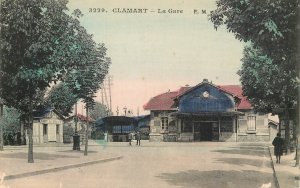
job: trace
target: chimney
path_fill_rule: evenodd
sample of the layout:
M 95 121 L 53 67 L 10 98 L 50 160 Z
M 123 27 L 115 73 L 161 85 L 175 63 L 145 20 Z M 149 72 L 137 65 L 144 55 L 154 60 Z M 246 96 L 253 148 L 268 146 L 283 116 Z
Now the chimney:
M 206 79 L 203 79 L 203 82 L 208 83 L 208 79 L 204 78 Z

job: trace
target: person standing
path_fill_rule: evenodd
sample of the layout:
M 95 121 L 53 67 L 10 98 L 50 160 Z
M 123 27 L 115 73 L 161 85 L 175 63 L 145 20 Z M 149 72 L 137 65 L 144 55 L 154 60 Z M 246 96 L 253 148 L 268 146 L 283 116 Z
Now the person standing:
M 137 142 L 136 145 L 140 146 L 140 142 L 141 138 L 140 132 L 137 132 L 136 134 L 136 138 Z
M 281 156 L 283 153 L 284 140 L 281 137 L 280 133 L 277 133 L 277 135 L 274 139 L 272 143 L 272 144 L 274 147 L 274 154 L 276 157 L 276 163 L 280 163 Z
M 131 132 L 128 134 L 128 138 L 129 144 L 131 147 L 131 142 L 133 138 L 133 136 Z

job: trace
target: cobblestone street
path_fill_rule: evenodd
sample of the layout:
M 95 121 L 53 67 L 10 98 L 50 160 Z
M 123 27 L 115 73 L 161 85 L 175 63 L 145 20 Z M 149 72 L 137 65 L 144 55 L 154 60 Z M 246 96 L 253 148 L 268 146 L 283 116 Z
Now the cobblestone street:
M 4 185 L 11 187 L 9 188 L 20 187 L 114 187 L 198 187 L 209 188 L 222 187 L 238 188 L 243 187 L 247 188 L 260 187 L 264 184 L 269 185 L 271 182 L 271 187 L 276 187 L 271 166 L 271 162 L 268 148 L 262 145 L 256 144 L 230 143 L 211 142 L 187 143 L 160 143 L 142 142 L 142 146 L 129 146 L 125 143 L 96 144 L 90 147 L 90 150 L 102 155 L 124 156 L 122 159 L 108 162 L 70 169 L 39 175 L 4 181 Z M 68 163 L 69 158 L 65 157 L 60 159 Z

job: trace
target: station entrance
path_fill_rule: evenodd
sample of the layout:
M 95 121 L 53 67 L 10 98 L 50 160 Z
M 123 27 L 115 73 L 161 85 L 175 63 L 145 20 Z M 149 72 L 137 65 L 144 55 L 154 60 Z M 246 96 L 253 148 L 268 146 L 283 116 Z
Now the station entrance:
M 213 122 L 194 122 L 194 141 L 212 141 L 213 139 Z

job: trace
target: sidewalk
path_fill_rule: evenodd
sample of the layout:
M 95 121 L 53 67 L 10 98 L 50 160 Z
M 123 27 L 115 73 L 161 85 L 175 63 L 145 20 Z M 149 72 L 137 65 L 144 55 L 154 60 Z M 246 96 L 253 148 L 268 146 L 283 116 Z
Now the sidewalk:
M 292 153 L 288 155 L 283 155 L 281 158 L 281 163 L 276 163 L 276 159 L 274 155 L 274 147 L 270 146 L 270 151 L 273 164 L 275 173 L 275 177 L 277 178 L 278 182 L 280 188 L 300 188 L 300 178 L 299 180 L 295 180 L 295 177 L 300 177 L 300 169 L 299 167 L 295 167 L 295 162 L 294 158 L 295 156 L 295 152 Z
M 66 169 L 79 167 L 87 165 L 121 159 L 122 156 L 107 152 L 99 143 L 94 143 L 93 141 L 89 141 L 88 155 L 84 157 L 84 145 L 81 146 L 81 151 L 74 151 L 71 144 L 57 146 L 53 145 L 46 146 L 42 147 L 34 146 L 33 150 L 34 158 L 34 163 L 27 163 L 28 153 L 28 146 L 12 146 L 4 147 L 4 151 L 0 151 L 0 181 L 4 176 L 4 180 L 19 178 L 52 172 L 54 172 Z

